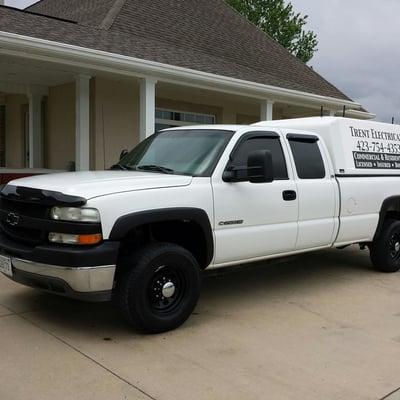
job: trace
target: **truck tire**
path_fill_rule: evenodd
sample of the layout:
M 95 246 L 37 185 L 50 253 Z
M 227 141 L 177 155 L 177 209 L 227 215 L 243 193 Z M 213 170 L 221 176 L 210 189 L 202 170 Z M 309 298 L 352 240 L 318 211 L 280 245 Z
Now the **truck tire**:
M 119 267 L 124 271 L 117 280 L 116 289 L 117 302 L 126 320 L 138 329 L 146 333 L 159 333 L 175 329 L 185 322 L 194 310 L 200 295 L 201 280 L 200 269 L 196 260 L 190 252 L 183 248 L 174 244 L 164 243 L 155 243 L 149 245 L 125 258 Z
M 370 247 L 370 252 L 371 260 L 375 268 L 381 271 L 390 273 L 399 271 L 400 267 L 400 221 L 392 219 L 387 219 L 384 223 L 382 230 L 378 238 L 374 241 Z

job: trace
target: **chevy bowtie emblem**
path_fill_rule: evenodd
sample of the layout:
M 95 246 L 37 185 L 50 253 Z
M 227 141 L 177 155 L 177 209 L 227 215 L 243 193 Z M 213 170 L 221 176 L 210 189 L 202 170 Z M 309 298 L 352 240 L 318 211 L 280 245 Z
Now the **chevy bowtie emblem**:
M 6 221 L 9 225 L 14 226 L 18 225 L 20 221 L 20 216 L 17 214 L 13 212 L 11 212 L 7 215 L 6 220 Z

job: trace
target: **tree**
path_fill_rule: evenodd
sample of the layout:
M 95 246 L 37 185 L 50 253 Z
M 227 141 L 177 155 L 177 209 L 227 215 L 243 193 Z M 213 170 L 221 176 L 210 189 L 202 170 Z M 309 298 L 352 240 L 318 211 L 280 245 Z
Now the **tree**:
M 307 15 L 303 16 L 299 13 L 294 12 L 292 3 L 285 4 L 285 0 L 226 0 L 227 3 L 243 15 L 251 22 L 270 36 L 277 41 L 299 59 L 306 63 L 312 58 L 317 49 L 318 42 L 316 34 L 312 31 L 306 31 L 304 28 L 307 23 Z

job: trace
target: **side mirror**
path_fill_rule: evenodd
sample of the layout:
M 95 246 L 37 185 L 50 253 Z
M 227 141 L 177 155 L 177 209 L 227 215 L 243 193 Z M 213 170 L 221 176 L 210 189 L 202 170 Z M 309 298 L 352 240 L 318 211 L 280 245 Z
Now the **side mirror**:
M 129 151 L 125 149 L 121 151 L 120 155 L 119 160 L 122 160 L 129 152 Z
M 254 183 L 266 183 L 273 182 L 273 168 L 272 155 L 271 151 L 267 150 L 255 150 L 249 154 L 248 159 L 247 168 L 248 166 L 248 178 L 249 182 Z
M 234 181 L 236 177 L 236 171 L 232 169 L 228 169 L 230 170 L 225 170 L 223 173 L 222 178 L 224 182 L 234 182 Z

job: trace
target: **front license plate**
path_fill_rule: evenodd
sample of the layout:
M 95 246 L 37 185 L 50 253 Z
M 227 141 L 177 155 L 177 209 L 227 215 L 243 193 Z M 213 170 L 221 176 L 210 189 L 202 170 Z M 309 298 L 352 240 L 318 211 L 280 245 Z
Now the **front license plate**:
M 0 255 L 0 272 L 3 273 L 8 276 L 12 277 L 13 275 L 11 258 L 6 256 Z

